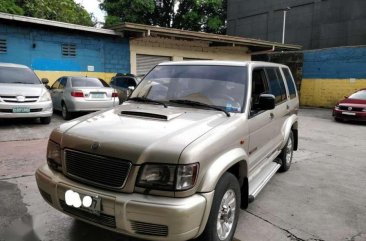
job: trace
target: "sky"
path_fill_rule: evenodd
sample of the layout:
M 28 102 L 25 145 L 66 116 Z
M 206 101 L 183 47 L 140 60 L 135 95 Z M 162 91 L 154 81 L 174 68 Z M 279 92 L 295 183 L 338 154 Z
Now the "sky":
M 107 14 L 101 10 L 100 11 L 99 5 L 102 0 L 73 0 L 77 3 L 80 3 L 89 13 L 93 13 L 93 14 L 96 18 L 98 22 L 103 22 L 104 24 L 104 16 Z

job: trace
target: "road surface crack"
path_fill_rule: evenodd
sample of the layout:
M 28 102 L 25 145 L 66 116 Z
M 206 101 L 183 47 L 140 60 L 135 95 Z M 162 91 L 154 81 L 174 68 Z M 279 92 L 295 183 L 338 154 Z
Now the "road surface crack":
M 260 216 L 253 213 L 247 210 L 243 210 L 250 214 L 264 221 L 281 230 L 287 233 L 287 237 L 294 241 L 324 241 L 323 239 L 313 238 L 307 239 L 303 239 L 299 237 L 298 237 L 289 230 L 281 227 L 275 224 L 264 218 L 260 217 Z
M 7 180 L 20 178 L 34 176 L 34 174 L 26 174 L 28 175 L 23 175 L 10 177 L 0 178 L 0 182 L 1 181 Z

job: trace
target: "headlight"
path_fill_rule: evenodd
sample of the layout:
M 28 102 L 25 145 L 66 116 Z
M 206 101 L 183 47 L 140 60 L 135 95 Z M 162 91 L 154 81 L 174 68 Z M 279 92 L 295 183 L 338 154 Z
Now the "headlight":
M 182 165 L 155 164 L 154 164 L 146 164 L 141 168 L 136 186 L 145 188 L 158 190 L 179 191 L 190 189 L 194 186 L 197 177 L 198 171 L 198 164 Z
M 46 90 L 44 90 L 40 98 L 40 102 L 51 101 L 51 97 L 49 92 Z
M 60 145 L 50 140 L 49 139 L 47 150 L 47 162 L 50 167 L 55 170 L 61 171 L 62 164 L 61 163 L 61 150 Z
M 335 110 L 340 110 L 340 109 L 339 105 L 336 105 L 335 108 Z

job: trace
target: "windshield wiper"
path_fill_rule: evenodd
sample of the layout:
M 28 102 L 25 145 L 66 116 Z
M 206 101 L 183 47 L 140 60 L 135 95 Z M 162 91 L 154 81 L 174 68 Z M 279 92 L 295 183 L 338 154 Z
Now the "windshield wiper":
M 169 100 L 169 102 L 181 104 L 193 106 L 197 106 L 204 107 L 216 110 L 221 111 L 225 113 L 227 117 L 230 117 L 230 113 L 226 111 L 226 110 L 216 106 L 211 105 L 196 101 L 180 99 L 175 99 L 173 100 Z
M 157 104 L 162 105 L 166 108 L 167 108 L 167 106 L 164 102 L 158 101 L 143 97 L 134 97 L 126 99 L 129 100 L 136 101 L 138 102 L 153 103 Z

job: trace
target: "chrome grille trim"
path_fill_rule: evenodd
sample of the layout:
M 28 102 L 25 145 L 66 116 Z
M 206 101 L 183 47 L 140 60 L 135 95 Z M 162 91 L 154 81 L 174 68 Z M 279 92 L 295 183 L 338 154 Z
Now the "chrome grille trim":
M 39 98 L 39 96 L 25 96 L 24 95 L 25 99 L 24 101 L 19 101 L 17 100 L 17 96 L 0 96 L 0 97 L 4 102 L 15 103 L 28 103 L 37 102 Z
M 154 224 L 136 221 L 131 221 L 131 228 L 135 233 L 139 234 L 155 236 L 168 236 L 168 226 L 159 224 Z
M 69 149 L 65 149 L 64 153 L 64 157 L 66 170 L 66 175 L 70 177 L 71 179 L 75 179 L 88 184 L 109 189 L 118 190 L 123 188 L 127 180 L 132 166 L 131 162 L 126 160 L 107 157 L 73 150 Z

